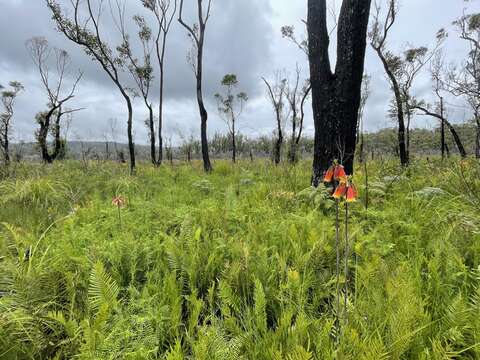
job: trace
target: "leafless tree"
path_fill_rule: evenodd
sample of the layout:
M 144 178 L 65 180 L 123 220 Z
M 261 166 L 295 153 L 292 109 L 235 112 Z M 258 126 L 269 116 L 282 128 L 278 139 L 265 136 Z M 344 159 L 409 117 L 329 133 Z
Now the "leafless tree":
M 302 134 L 305 115 L 305 106 L 306 102 L 310 95 L 311 91 L 310 79 L 307 79 L 301 89 L 301 94 L 297 96 L 300 100 L 300 106 L 299 104 L 300 113 L 300 117 L 298 123 L 298 134 L 292 144 L 298 152 L 298 149 Z M 290 41 L 294 44 L 308 57 L 308 40 L 304 36 L 300 41 L 295 34 L 295 30 L 294 26 L 283 26 L 281 29 L 282 36 Z M 291 156 L 289 160 L 292 160 Z M 296 126 L 295 122 L 293 125 Z
M 157 21 L 157 32 L 155 42 L 156 53 L 160 71 L 159 78 L 159 84 L 160 88 L 159 97 L 158 132 L 158 153 L 157 164 L 160 165 L 163 160 L 163 137 L 162 133 L 163 127 L 164 86 L 165 72 L 165 58 L 167 46 L 167 40 L 170 29 L 177 10 L 177 0 L 142 0 L 143 5 L 153 13 Z M 153 131 L 152 127 L 149 131 Z
M 47 94 L 48 100 L 47 104 L 48 110 L 37 114 L 36 119 L 39 125 L 36 135 L 41 152 L 42 158 L 44 162 L 51 163 L 57 158 L 63 154 L 65 150 L 65 140 L 61 138 L 61 121 L 63 116 L 80 110 L 82 109 L 66 109 L 66 103 L 73 99 L 78 84 L 82 76 L 80 71 L 69 88 L 66 83 L 69 74 L 69 68 L 71 64 L 71 60 L 68 54 L 65 50 L 50 47 L 47 40 L 41 37 L 35 37 L 30 39 L 25 43 L 32 59 L 35 64 L 40 75 L 43 87 Z M 50 132 L 53 136 L 53 151 L 50 152 L 48 145 L 48 137 Z M 52 76 L 50 65 L 52 61 L 55 63 L 55 75 Z
M 441 145 L 442 159 L 444 158 L 446 149 L 445 138 L 445 131 L 444 127 L 447 126 L 453 138 L 459 152 L 462 158 L 466 157 L 467 153 L 459 136 L 453 125 L 448 121 L 445 112 L 444 101 L 445 83 L 443 80 L 444 66 L 443 53 L 438 52 L 431 62 L 430 71 L 433 85 L 432 88 L 437 99 L 437 100 L 433 105 L 421 100 L 420 101 L 414 98 L 411 99 L 411 106 L 415 109 L 421 111 L 422 115 L 429 116 L 434 118 L 440 121 L 441 129 Z
M 20 82 L 16 81 L 11 81 L 9 85 L 11 89 L 6 91 L 0 84 L 0 99 L 3 106 L 3 111 L 0 115 L 0 143 L 2 154 L 3 152 L 4 165 L 7 166 L 10 164 L 10 154 L 9 145 L 11 133 L 12 122 L 14 114 L 14 108 L 16 99 L 20 92 L 24 90 L 23 86 Z
M 304 104 L 306 97 L 306 88 L 301 86 L 300 81 L 301 69 L 297 64 L 294 76 L 293 81 L 287 80 L 285 88 L 285 97 L 290 107 L 292 129 L 289 152 L 288 154 L 289 162 L 293 164 L 297 161 L 298 150 L 297 146 L 302 132 L 304 113 L 302 104 Z M 297 132 L 297 127 L 298 129 L 298 135 Z
M 272 105 L 275 113 L 277 126 L 276 133 L 277 138 L 274 147 L 274 161 L 277 166 L 281 162 L 281 152 L 284 140 L 283 131 L 285 121 L 288 116 L 284 113 L 288 107 L 285 103 L 287 100 L 285 94 L 286 94 L 287 80 L 277 71 L 275 74 L 274 81 L 270 82 L 262 77 L 263 80 L 267 88 L 267 98 Z
M 480 158 L 480 12 L 473 14 L 465 14 L 457 20 L 454 23 L 462 40 L 466 41 L 469 47 L 469 51 L 467 57 L 459 69 L 454 67 L 449 70 L 448 78 L 446 82 L 447 90 L 456 96 L 460 96 L 464 97 L 472 110 L 474 119 L 476 124 L 476 148 L 475 153 L 477 158 Z
M 211 14 L 211 10 L 212 0 L 205 0 L 206 4 L 206 11 L 204 8 L 204 0 L 197 0 L 198 22 L 191 25 L 187 24 L 183 19 L 183 10 L 184 0 L 180 0 L 179 18 L 178 19 L 179 23 L 186 29 L 192 41 L 195 50 L 194 59 L 192 59 L 196 80 L 196 87 L 197 99 L 201 121 L 201 144 L 204 169 L 207 173 L 213 170 L 210 160 L 208 147 L 207 128 L 208 113 L 204 104 L 202 89 L 203 71 L 203 64 L 204 46 L 206 26 Z
M 357 134 L 360 134 L 357 138 L 357 146 L 359 142 L 359 154 L 358 158 L 360 163 L 363 163 L 364 159 L 364 145 L 365 147 L 364 138 L 364 131 L 365 119 L 364 117 L 366 104 L 371 93 L 370 84 L 371 76 L 365 73 L 363 77 L 362 84 L 362 91 L 358 117 L 359 119 L 357 127 Z
M 127 122 L 127 133 L 130 158 L 130 171 L 132 175 L 135 171 L 135 147 L 133 137 L 133 109 L 131 99 L 127 89 L 121 80 L 121 72 L 124 66 L 124 62 L 121 58 L 119 54 L 115 54 L 105 40 L 102 34 L 100 21 L 104 10 L 104 0 L 71 0 L 67 6 L 70 12 L 64 11 L 57 0 L 44 0 L 51 12 L 54 20 L 59 31 L 64 34 L 66 38 L 80 46 L 87 54 L 98 63 L 119 90 L 125 101 L 128 113 Z M 115 23 L 119 19 L 113 19 Z

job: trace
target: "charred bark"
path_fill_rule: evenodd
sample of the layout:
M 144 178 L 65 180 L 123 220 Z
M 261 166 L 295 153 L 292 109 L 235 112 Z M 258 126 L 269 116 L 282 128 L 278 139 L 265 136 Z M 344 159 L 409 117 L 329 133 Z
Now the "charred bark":
M 329 34 L 327 28 L 327 17 L 326 0 L 308 0 L 308 24 L 309 46 L 310 78 L 312 90 L 312 101 L 315 131 L 312 185 L 316 186 L 320 183 L 324 172 L 331 164 L 334 159 L 338 159 L 343 163 L 348 174 L 352 174 L 356 140 L 356 132 L 361 95 L 361 87 L 363 74 L 367 31 L 371 0 L 345 0 L 342 5 L 338 27 L 337 62 L 334 74 L 331 69 L 328 51 L 329 43 Z

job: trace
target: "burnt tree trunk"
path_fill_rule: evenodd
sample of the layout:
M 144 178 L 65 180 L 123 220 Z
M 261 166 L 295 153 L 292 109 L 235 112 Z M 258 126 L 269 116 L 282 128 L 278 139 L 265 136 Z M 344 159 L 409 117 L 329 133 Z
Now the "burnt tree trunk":
M 442 119 L 441 124 L 441 156 L 443 161 L 445 158 L 445 149 L 446 151 L 445 144 L 445 123 Z
M 157 162 L 156 153 L 156 141 L 155 136 L 154 119 L 153 108 L 151 104 L 149 104 L 145 99 L 145 104 L 148 109 L 149 115 L 148 121 L 150 140 L 150 153 L 151 161 L 154 166 L 156 166 L 160 165 L 160 161 L 158 160 Z
M 292 107 L 293 108 L 292 121 L 292 134 L 290 148 L 289 160 L 291 164 L 295 164 L 297 160 L 296 136 L 297 128 L 297 111 L 294 103 Z
M 211 172 L 213 169 L 210 161 L 208 145 L 207 128 L 208 113 L 204 105 L 202 90 L 203 66 L 203 56 L 204 36 L 205 26 L 201 25 L 199 42 L 198 46 L 197 67 L 197 98 L 201 120 L 201 144 L 203 163 L 205 172 Z
M 8 134 L 7 133 L 5 137 L 3 140 L 3 146 L 4 164 L 5 166 L 9 166 L 10 164 L 9 144 Z
M 302 99 L 300 107 L 300 120 L 299 125 L 298 134 L 295 141 L 297 149 L 300 142 L 303 130 L 303 127 L 305 115 L 305 108 L 304 110 L 305 103 L 311 91 L 311 87 L 310 84 Z
M 232 117 L 232 159 L 233 163 L 236 163 L 236 140 L 235 131 L 236 133 L 235 124 L 235 119 L 236 118 Z
M 40 129 L 39 129 L 37 137 L 41 153 L 42 159 L 45 163 L 51 164 L 56 159 L 62 148 L 60 136 L 60 124 L 62 113 L 61 108 L 61 104 L 53 107 L 44 115 L 43 120 L 41 117 L 39 120 Z M 56 112 L 55 125 L 53 132 L 54 134 L 54 149 L 52 153 L 49 152 L 48 145 L 48 136 L 50 128 L 50 124 Z
M 391 83 L 392 88 L 394 93 L 396 108 L 395 107 L 397 117 L 398 125 L 398 144 L 400 161 L 402 166 L 408 166 L 409 160 L 406 142 L 406 135 L 405 116 L 403 108 L 403 102 L 400 87 L 395 75 L 391 70 L 387 60 L 381 49 L 375 49 L 384 67 L 386 73 Z
M 278 132 L 274 147 L 274 161 L 275 165 L 279 165 L 281 161 L 281 152 L 284 138 L 283 137 L 283 133 L 281 123 L 281 115 L 279 111 L 276 111 L 277 123 L 277 132 Z
M 407 115 L 406 137 L 406 155 L 407 163 L 409 162 L 410 156 L 410 134 L 411 118 L 411 114 L 409 109 L 406 110 L 408 110 Z
M 65 143 L 62 141 L 61 136 L 61 127 L 60 123 L 62 115 L 62 109 L 61 106 L 58 110 L 55 120 L 54 135 L 54 153 L 52 154 L 52 158 L 57 159 L 57 158 L 61 159 L 64 158 L 65 150 Z
M 479 159 L 480 157 L 480 116 L 477 114 L 475 114 L 476 126 L 476 140 L 475 145 L 476 143 L 475 150 L 475 154 L 477 159 Z
M 356 132 L 361 95 L 361 86 L 363 77 L 367 30 L 370 10 L 371 0 L 344 0 L 341 9 L 338 26 L 337 63 L 334 74 L 331 69 L 328 50 L 329 44 L 329 34 L 327 28 L 327 17 L 326 0 L 308 0 L 308 21 L 309 55 L 315 135 L 314 155 L 312 185 L 318 186 L 322 179 L 323 173 L 331 164 L 334 159 L 342 161 L 348 174 L 352 174 L 356 140 Z
M 158 136 L 158 153 L 157 166 L 161 166 L 163 159 L 163 139 L 162 135 L 163 127 L 163 114 L 164 92 L 164 60 L 165 48 L 166 36 L 164 36 L 162 53 L 159 57 L 160 67 L 160 88 L 159 101 Z M 157 48 L 158 46 L 158 40 L 157 42 Z M 158 53 L 158 48 L 157 51 Z
M 130 173 L 132 176 L 135 172 L 136 167 L 135 154 L 135 147 L 133 139 L 133 123 L 132 125 L 133 111 L 132 104 L 129 96 L 122 90 L 122 94 L 124 97 L 127 104 L 128 114 L 127 127 L 128 143 L 130 159 Z

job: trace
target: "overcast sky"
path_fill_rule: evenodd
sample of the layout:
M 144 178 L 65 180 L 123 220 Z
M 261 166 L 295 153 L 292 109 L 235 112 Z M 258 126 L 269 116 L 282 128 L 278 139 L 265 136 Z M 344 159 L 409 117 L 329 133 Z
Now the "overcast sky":
M 209 134 L 226 131 L 226 127 L 217 114 L 213 94 L 219 91 L 219 83 L 225 73 L 236 73 L 240 82 L 239 89 L 248 93 L 250 99 L 240 121 L 240 130 L 251 137 L 271 133 L 275 124 L 272 110 L 265 97 L 265 88 L 260 77 L 272 78 L 276 69 L 292 74 L 297 62 L 302 69 L 305 77 L 308 72 L 308 64 L 304 54 L 280 35 L 281 25 L 295 25 L 299 38 L 305 33 L 301 20 L 306 18 L 306 0 L 213 0 L 212 15 L 207 27 L 204 74 L 204 88 L 209 114 Z M 110 134 L 110 123 L 114 120 L 117 125 L 117 140 L 123 141 L 126 127 L 126 109 L 119 92 L 98 65 L 81 50 L 58 33 L 43 0 L 0 0 L 0 83 L 5 85 L 12 80 L 19 80 L 26 88 L 18 100 L 14 122 L 14 140 L 32 140 L 35 128 L 35 114 L 46 109 L 47 98 L 36 69 L 25 47 L 25 41 L 34 36 L 46 37 L 52 46 L 67 50 L 72 58 L 71 73 L 74 77 L 80 69 L 84 74 L 70 107 L 86 108 L 75 115 L 69 129 L 69 139 L 83 139 L 102 140 L 106 134 Z M 460 41 L 451 23 L 465 12 L 480 12 L 480 1 L 446 0 L 401 0 L 400 13 L 389 40 L 389 48 L 399 52 L 407 46 L 431 45 L 439 28 L 446 28 L 449 33 L 444 50 L 449 62 L 460 63 L 467 53 L 466 45 Z M 195 95 L 195 79 L 185 57 L 190 44 L 184 29 L 175 22 L 168 44 L 166 70 L 165 136 L 177 140 L 180 132 L 185 135 L 199 134 L 199 118 Z M 371 131 L 394 124 L 386 115 L 391 97 L 390 89 L 379 60 L 369 47 L 367 48 L 366 71 L 372 76 L 371 93 L 366 109 L 365 128 Z M 144 125 L 146 113 L 141 101 L 136 99 L 134 113 L 135 142 L 146 143 L 147 131 Z M 460 99 L 450 99 L 449 117 L 452 122 L 464 121 L 469 116 Z M 415 96 L 429 100 L 431 89 L 428 74 L 424 74 L 415 85 Z M 149 16 L 138 0 L 127 0 L 127 17 L 139 14 Z M 115 28 L 106 21 L 102 26 L 105 37 L 114 45 L 118 44 Z M 413 126 L 432 127 L 435 121 L 419 117 Z M 306 124 L 307 133 L 311 134 L 313 127 L 309 103 Z M 185 6 L 195 10 L 195 0 L 185 0 Z M 153 91 L 153 102 L 158 91 L 157 86 Z M 336 0 L 336 7 L 340 6 L 342 0 Z M 130 81 L 126 73 L 124 82 Z

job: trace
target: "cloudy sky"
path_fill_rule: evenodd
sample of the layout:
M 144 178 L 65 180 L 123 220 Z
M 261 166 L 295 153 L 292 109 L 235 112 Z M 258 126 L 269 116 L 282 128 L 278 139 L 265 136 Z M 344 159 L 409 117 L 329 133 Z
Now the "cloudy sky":
M 209 134 L 225 131 L 225 125 L 217 115 L 213 94 L 219 91 L 219 82 L 225 73 L 236 73 L 240 82 L 240 90 L 247 92 L 250 98 L 240 124 L 241 132 L 251 136 L 271 133 L 274 127 L 273 112 L 265 98 L 266 92 L 260 77 L 272 78 L 276 69 L 292 75 L 298 62 L 305 76 L 309 72 L 305 54 L 281 36 L 280 29 L 283 24 L 295 25 L 298 36 L 302 37 L 304 30 L 301 20 L 306 17 L 306 0 L 213 0 L 212 15 L 207 27 L 204 75 L 204 92 L 210 117 Z M 123 141 L 126 127 L 126 110 L 118 91 L 99 66 L 75 45 L 67 41 L 56 30 L 43 0 L 0 0 L 0 83 L 5 85 L 13 79 L 24 83 L 25 90 L 18 100 L 14 122 L 14 140 L 32 140 L 35 127 L 35 113 L 45 110 L 47 98 L 36 69 L 25 47 L 25 41 L 34 36 L 46 37 L 52 46 L 67 50 L 72 57 L 71 72 L 73 77 L 80 69 L 84 75 L 70 106 L 85 109 L 75 115 L 69 129 L 69 138 L 101 140 L 107 135 L 111 136 L 110 124 L 116 123 L 117 140 Z M 437 31 L 443 27 L 448 30 L 449 36 L 444 49 L 449 62 L 460 63 L 467 50 L 450 24 L 464 12 L 480 11 L 480 1 L 446 0 L 401 0 L 400 14 L 389 41 L 389 47 L 398 52 L 410 45 L 431 45 Z M 175 22 L 168 44 L 166 85 L 165 126 L 166 136 L 178 142 L 179 134 L 198 134 L 199 122 L 196 102 L 194 77 L 185 57 L 190 44 L 184 29 Z M 366 71 L 372 75 L 371 94 L 366 108 L 365 127 L 370 131 L 393 125 L 386 115 L 391 97 L 389 86 L 378 58 L 369 47 L 367 51 Z M 134 112 L 135 142 L 146 143 L 147 133 L 144 123 L 147 111 L 137 98 Z M 460 99 L 450 99 L 449 115 L 452 122 L 464 121 L 469 116 Z M 424 74 L 416 84 L 415 95 L 428 100 L 431 90 L 428 74 Z M 140 0 L 126 0 L 128 17 L 138 14 L 150 16 L 142 7 Z M 116 46 L 118 42 L 115 27 L 106 20 L 102 25 L 103 36 Z M 435 121 L 420 117 L 415 122 L 414 126 L 432 127 Z M 307 133 L 312 133 L 311 111 L 307 111 Z M 194 11 L 196 0 L 185 0 L 186 5 Z M 328 0 L 336 6 L 340 6 L 342 0 Z M 128 85 L 130 81 L 126 73 L 123 81 Z

